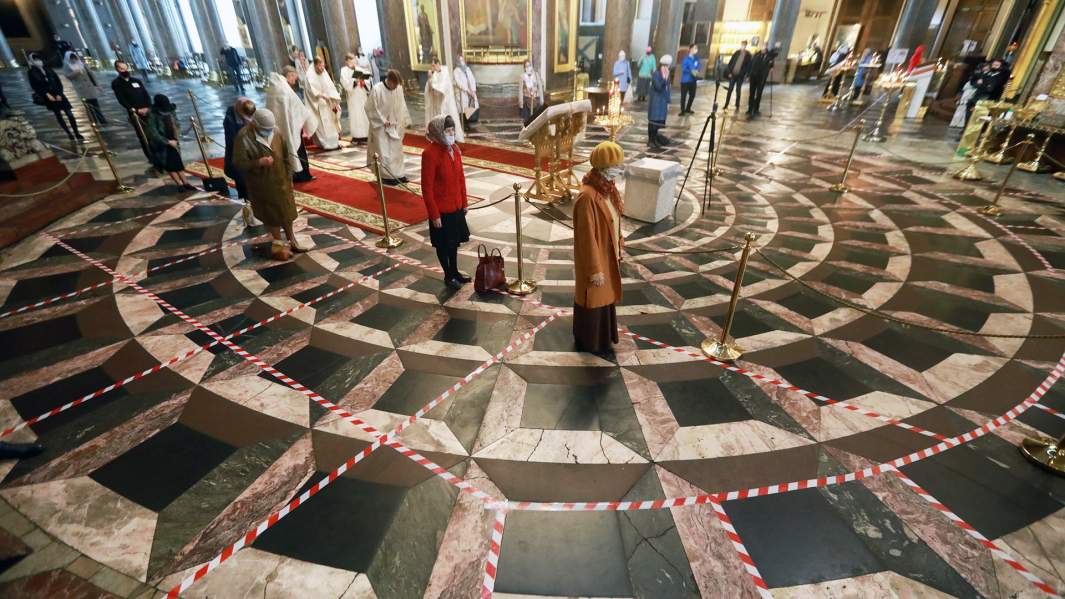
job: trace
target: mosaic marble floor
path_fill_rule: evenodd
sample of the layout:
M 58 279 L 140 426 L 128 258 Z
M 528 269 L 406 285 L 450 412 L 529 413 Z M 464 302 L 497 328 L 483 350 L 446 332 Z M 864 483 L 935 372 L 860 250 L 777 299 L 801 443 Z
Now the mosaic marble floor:
M 158 597 L 188 581 L 188 597 L 476 597 L 493 585 L 496 597 L 1038 597 L 1065 586 L 1065 481 L 1028 464 L 1014 447 L 1023 436 L 1065 434 L 1062 340 L 985 335 L 1065 335 L 1065 219 L 1058 187 L 1007 195 L 1004 215 L 993 221 L 974 212 L 992 193 L 940 177 L 926 165 L 862 152 L 843 195 L 830 192 L 845 162 L 833 132 L 858 114 L 828 115 L 810 104 L 811 88 L 792 88 L 773 122 L 750 122 L 726 144 L 708 210 L 699 212 L 704 176 L 698 162 L 674 219 L 653 226 L 627 220 L 621 343 L 611 359 L 575 352 L 566 311 L 572 303 L 572 237 L 567 227 L 525 207 L 525 265 L 541 289 L 528 300 L 443 287 L 423 224 L 403 231 L 405 243 L 391 256 L 374 250 L 375 236 L 315 215 L 300 217 L 296 229 L 316 249 L 284 264 L 262 258 L 262 230 L 244 228 L 237 204 L 139 179 L 136 194 L 107 197 L 4 252 L 0 283 L 0 425 L 7 440 L 44 442 L 47 451 L 31 460 L 0 462 L 0 596 Z M 739 252 L 708 252 L 740 241 L 746 232 L 758 234 L 733 332 L 746 352 L 733 371 L 697 358 L 700 341 L 720 333 Z M 477 242 L 500 248 L 512 274 L 517 256 L 510 201 L 469 213 L 475 240 L 463 248 L 462 266 L 472 272 Z M 489 200 L 502 199 L 521 175 L 468 166 L 469 192 Z M 899 134 L 898 144 L 950 145 L 932 126 Z M 699 132 L 674 121 L 678 144 L 664 156 L 690 157 Z M 830 295 L 921 326 L 897 325 L 834 301 Z M 506 141 L 513 124 L 484 124 L 479 140 Z M 328 154 L 343 169 L 365 164 L 361 149 Z M 20 306 L 92 286 L 75 297 L 12 314 Z M 630 155 L 645 150 L 638 125 L 621 138 Z M 812 130 L 822 139 L 792 144 Z M 591 130 L 582 149 L 603 136 Z

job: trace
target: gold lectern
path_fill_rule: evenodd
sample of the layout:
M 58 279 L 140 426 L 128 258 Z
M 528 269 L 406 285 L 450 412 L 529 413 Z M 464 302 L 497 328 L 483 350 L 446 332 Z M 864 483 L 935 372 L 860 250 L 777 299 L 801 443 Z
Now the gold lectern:
M 591 101 L 583 100 L 549 107 L 522 131 L 519 140 L 528 141 L 535 147 L 534 183 L 525 194 L 527 198 L 547 203 L 570 200 L 579 188 L 579 179 L 572 169 L 574 163 L 573 148 L 576 137 L 583 132 L 587 122 L 587 116 L 591 109 Z

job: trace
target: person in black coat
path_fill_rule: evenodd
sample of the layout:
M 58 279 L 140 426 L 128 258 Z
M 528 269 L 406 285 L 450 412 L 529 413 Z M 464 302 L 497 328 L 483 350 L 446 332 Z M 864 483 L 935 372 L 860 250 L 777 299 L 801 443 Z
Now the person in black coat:
M 40 55 L 34 53 L 29 55 L 30 65 L 27 73 L 30 85 L 33 91 L 33 102 L 46 108 L 53 112 L 60 126 L 71 140 L 83 141 L 83 136 L 79 133 L 70 102 L 65 96 L 62 83 L 58 76 L 50 67 L 46 66 Z M 64 118 L 64 114 L 69 122 L 69 128 Z
M 242 94 L 245 92 L 241 74 L 242 58 L 238 50 L 226 43 L 221 50 L 220 54 L 223 60 L 223 63 L 234 87 L 235 91 Z
M 113 80 L 111 86 L 116 98 L 125 110 L 130 123 L 137 135 L 146 158 L 154 164 L 153 157 L 147 138 L 143 135 L 144 121 L 148 115 L 151 105 L 151 98 L 144 84 L 140 79 L 133 77 L 128 63 L 122 60 L 115 60 L 114 66 L 118 76 Z M 140 118 L 140 127 L 135 123 L 134 118 Z
M 774 64 L 775 59 L 779 52 L 775 48 L 756 52 L 751 59 L 751 65 L 749 73 L 749 92 L 747 116 L 760 116 L 760 104 L 764 88 Z
M 231 106 L 227 109 L 223 123 L 225 140 L 224 171 L 227 176 L 234 180 L 239 198 L 246 199 L 246 187 L 242 172 L 233 165 L 233 148 L 237 135 L 244 126 L 249 123 L 256 110 L 256 105 L 251 99 L 242 96 Z
M 726 68 L 725 75 L 729 82 L 724 108 L 728 108 L 734 88 L 736 93 L 735 107 L 737 112 L 740 110 L 740 100 L 741 92 L 744 80 L 748 75 L 751 67 L 752 57 L 751 53 L 747 50 L 747 40 L 740 41 L 740 48 L 733 53 Z
M 970 116 L 977 102 L 984 99 L 999 100 L 1010 78 L 1010 72 L 1001 59 L 993 59 L 986 71 L 978 68 L 970 80 L 970 84 L 976 89 L 967 104 L 967 121 Z

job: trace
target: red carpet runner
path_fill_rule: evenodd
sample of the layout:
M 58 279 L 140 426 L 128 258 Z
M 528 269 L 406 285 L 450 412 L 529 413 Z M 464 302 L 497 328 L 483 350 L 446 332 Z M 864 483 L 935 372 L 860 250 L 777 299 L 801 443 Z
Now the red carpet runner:
M 311 167 L 316 180 L 294 185 L 296 204 L 309 211 L 377 232 L 384 231 L 376 185 L 363 179 L 367 178 L 367 174 L 348 171 L 341 173 Z M 385 198 L 389 216 L 395 227 L 426 221 L 428 217 L 422 198 L 401 188 L 385 187 Z M 187 163 L 187 170 L 196 175 L 207 175 L 201 161 Z M 216 176 L 221 176 L 223 158 L 212 158 L 210 162 Z

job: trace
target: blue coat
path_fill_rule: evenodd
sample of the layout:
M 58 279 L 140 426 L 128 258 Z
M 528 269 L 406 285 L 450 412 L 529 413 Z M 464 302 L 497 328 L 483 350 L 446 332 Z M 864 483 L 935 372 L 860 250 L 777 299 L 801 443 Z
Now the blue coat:
M 628 90 L 632 77 L 631 63 L 627 60 L 619 60 L 614 63 L 612 76 L 619 81 L 620 92 L 624 93 Z
M 681 83 L 689 83 L 697 81 L 697 77 L 692 73 L 697 73 L 701 67 L 700 62 L 697 56 L 687 55 L 682 63 Z
M 668 113 L 668 108 L 671 97 L 671 91 L 670 82 L 662 76 L 661 70 L 656 70 L 653 74 L 651 80 L 651 88 L 649 96 L 648 119 L 657 123 L 664 126 Z

